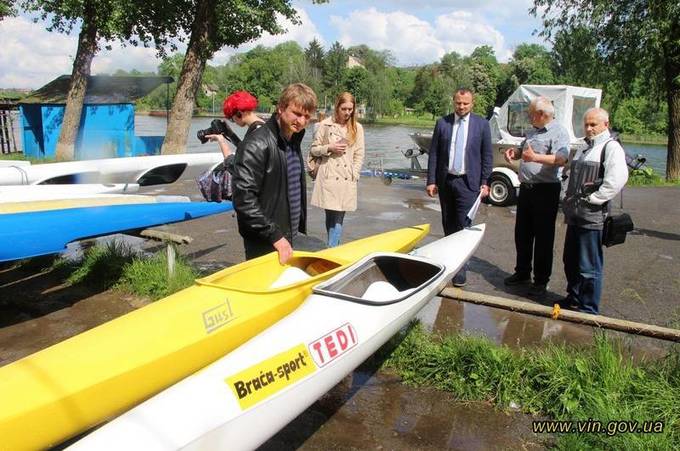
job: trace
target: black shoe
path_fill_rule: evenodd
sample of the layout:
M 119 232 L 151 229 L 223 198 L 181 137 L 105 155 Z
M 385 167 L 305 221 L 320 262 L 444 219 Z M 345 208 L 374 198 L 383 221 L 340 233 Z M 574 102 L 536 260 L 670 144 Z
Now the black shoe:
M 579 303 L 572 298 L 568 297 L 562 299 L 557 302 L 560 306 L 560 308 L 565 309 L 577 311 L 581 310 L 580 309 L 580 307 Z
M 527 284 L 532 280 L 528 274 L 522 274 L 517 272 L 504 279 L 504 284 L 508 286 L 513 286 Z
M 467 283 L 466 278 L 466 274 L 462 272 L 460 272 L 454 276 L 452 280 L 453 286 L 456 287 L 464 287 Z
M 533 283 L 530 288 L 528 292 L 528 296 L 536 297 L 545 296 L 545 295 L 547 291 L 547 284 L 541 284 Z

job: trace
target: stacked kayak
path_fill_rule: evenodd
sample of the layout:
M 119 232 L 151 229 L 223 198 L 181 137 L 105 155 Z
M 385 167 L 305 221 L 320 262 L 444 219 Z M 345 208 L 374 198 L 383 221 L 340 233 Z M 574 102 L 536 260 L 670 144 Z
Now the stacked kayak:
M 131 183 L 124 183 L 120 184 L 78 184 L 56 185 L 32 185 L 0 186 L 0 202 L 11 202 L 42 201 L 69 198 L 84 197 L 99 194 L 121 194 L 134 193 L 139 190 L 139 185 Z
M 313 293 L 298 309 L 218 361 L 150 399 L 98 429 L 69 448 L 75 450 L 233 450 L 255 449 L 303 411 L 359 365 L 403 327 L 429 300 L 435 296 L 472 255 L 482 239 L 486 226 L 477 225 L 419 248 L 411 255 L 375 252 L 313 289 Z
M 173 183 L 181 177 L 194 178 L 205 171 L 215 168 L 222 163 L 224 158 L 221 152 L 129 157 L 39 164 L 33 165 L 26 162 L 10 162 L 13 164 L 0 166 L 0 185 L 64 184 L 134 183 L 144 186 Z
M 151 196 L 148 203 L 135 203 L 129 199 L 143 196 L 133 196 L 121 195 L 124 199 L 122 205 L 98 205 L 81 207 L 77 204 L 88 201 L 85 199 L 55 202 L 66 202 L 68 208 L 50 208 L 50 203 L 42 206 L 48 209 L 41 211 L 28 211 L 0 214 L 0 262 L 58 253 L 64 251 L 68 243 L 79 240 L 129 231 L 193 219 L 229 211 L 233 208 L 231 202 L 216 203 L 200 202 L 157 202 Z M 18 202 L 18 209 L 26 205 Z
M 79 196 L 68 198 L 58 198 L 47 200 L 30 200 L 14 202 L 8 202 L 0 201 L 0 214 L 42 211 L 49 210 L 60 210 L 74 208 L 119 205 L 134 205 L 166 202 L 190 202 L 189 198 L 185 196 L 161 195 L 157 196 L 147 195 L 105 194 L 91 194 L 93 195 Z
M 429 224 L 395 230 L 317 252 L 294 252 L 289 265 L 281 266 L 275 253 L 239 264 L 199 280 L 191 287 L 44 350 L 0 368 L 0 436 L 3 448 L 15 450 L 43 448 L 57 444 L 70 437 L 128 410 L 142 401 L 215 361 L 292 312 L 310 295 L 313 286 L 346 268 L 372 251 L 408 252 L 429 232 Z

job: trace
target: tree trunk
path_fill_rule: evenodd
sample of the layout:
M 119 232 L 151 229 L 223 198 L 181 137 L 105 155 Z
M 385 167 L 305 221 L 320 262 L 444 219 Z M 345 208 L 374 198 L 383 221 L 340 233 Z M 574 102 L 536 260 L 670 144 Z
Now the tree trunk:
M 169 113 L 167 130 L 161 150 L 161 154 L 176 154 L 185 152 L 187 139 L 196 98 L 196 94 L 201 82 L 207 59 L 211 56 L 209 36 L 214 25 L 214 20 L 212 16 L 215 12 L 216 0 L 203 0 L 199 4 L 186 54 L 172 107 Z
M 667 91 L 668 113 L 668 131 L 667 162 L 666 177 L 667 181 L 673 181 L 680 180 L 680 47 L 676 44 L 680 36 L 680 22 L 676 21 L 670 32 L 670 37 L 666 42 L 664 46 L 664 67 Z
M 88 17 L 93 17 L 95 12 L 86 6 L 86 12 L 81 31 L 79 35 L 77 51 L 73 67 L 59 139 L 57 143 L 55 156 L 57 161 L 69 161 L 74 159 L 75 153 L 75 143 L 77 138 L 87 85 L 87 79 L 91 72 L 91 64 L 97 50 L 97 28 L 93 20 L 88 20 Z
M 669 117 L 668 128 L 667 163 L 666 177 L 667 181 L 671 181 L 680 180 L 680 71 L 675 76 L 668 84 L 668 113 Z M 667 73 L 666 78 L 670 77 Z

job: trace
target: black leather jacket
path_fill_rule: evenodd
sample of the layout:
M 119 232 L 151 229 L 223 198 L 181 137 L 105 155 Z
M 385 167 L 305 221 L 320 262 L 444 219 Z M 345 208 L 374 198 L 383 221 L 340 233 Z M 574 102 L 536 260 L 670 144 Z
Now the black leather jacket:
M 233 203 L 237 216 L 239 233 L 245 238 L 273 243 L 284 237 L 292 243 L 290 212 L 288 196 L 288 181 L 286 155 L 286 143 L 280 134 L 276 113 L 263 126 L 249 134 L 239 146 L 234 159 L 233 190 Z M 292 135 L 291 145 L 298 156 L 301 166 L 301 183 L 302 195 L 301 216 L 298 231 L 306 234 L 306 181 L 300 146 L 305 130 Z

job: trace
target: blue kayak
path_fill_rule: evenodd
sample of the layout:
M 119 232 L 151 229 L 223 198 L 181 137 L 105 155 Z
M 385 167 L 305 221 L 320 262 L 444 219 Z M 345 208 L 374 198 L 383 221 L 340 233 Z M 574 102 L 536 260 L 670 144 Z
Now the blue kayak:
M 17 213 L 0 215 L 0 262 L 8 261 L 62 252 L 68 243 L 82 239 L 141 229 L 166 224 L 184 221 L 229 211 L 233 209 L 231 202 L 216 203 L 212 202 L 170 202 L 130 205 L 119 205 L 88 207 Z

